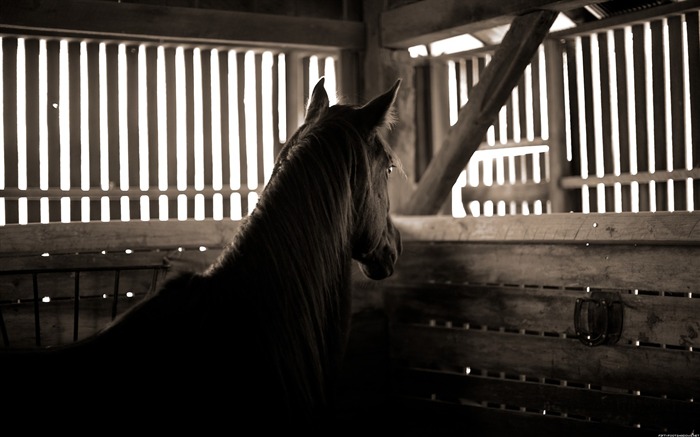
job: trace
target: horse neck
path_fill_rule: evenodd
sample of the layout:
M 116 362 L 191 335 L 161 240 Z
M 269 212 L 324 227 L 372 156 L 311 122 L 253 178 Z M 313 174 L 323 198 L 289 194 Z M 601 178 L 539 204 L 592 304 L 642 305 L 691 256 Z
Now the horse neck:
M 327 144 L 326 149 L 315 151 L 302 159 L 288 158 L 276 169 L 253 212 L 245 221 L 233 245 L 225 256 L 218 272 L 237 276 L 231 280 L 251 289 L 242 292 L 256 294 L 249 298 L 252 305 L 260 305 L 268 313 L 265 320 L 265 329 L 270 331 L 267 341 L 274 343 L 280 360 L 290 364 L 291 378 L 309 398 L 324 397 L 325 388 L 342 358 L 349 326 L 351 298 L 350 293 L 350 271 L 352 264 L 352 249 L 350 245 L 353 221 L 353 202 L 349 179 L 352 165 L 344 160 L 348 157 L 336 156 Z M 336 164 L 328 167 L 324 164 L 330 160 Z M 228 270 L 226 263 L 235 268 Z

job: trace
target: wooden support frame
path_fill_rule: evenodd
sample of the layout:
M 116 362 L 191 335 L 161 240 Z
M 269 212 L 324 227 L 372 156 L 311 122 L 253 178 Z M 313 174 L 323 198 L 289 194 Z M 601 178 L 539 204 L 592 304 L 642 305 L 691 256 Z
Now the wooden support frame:
M 275 47 L 319 47 L 351 49 L 365 49 L 365 25 L 358 21 L 329 19 L 243 12 L 174 7 L 82 0 L 45 0 L 38 2 L 20 2 L 12 0 L 1 0 L 0 5 L 0 33 L 21 34 L 72 34 L 82 38 L 90 36 L 119 39 L 124 38 L 204 44 L 238 44 Z
M 410 199 L 402 212 L 406 214 L 433 214 L 438 212 L 456 179 L 480 144 L 498 111 L 506 101 L 537 49 L 544 39 L 558 14 L 552 11 L 542 10 L 523 15 L 515 19 L 490 63 L 485 67 L 481 81 L 474 87 L 470 100 L 460 111 L 459 121 L 451 128 L 439 153 L 434 157 Z

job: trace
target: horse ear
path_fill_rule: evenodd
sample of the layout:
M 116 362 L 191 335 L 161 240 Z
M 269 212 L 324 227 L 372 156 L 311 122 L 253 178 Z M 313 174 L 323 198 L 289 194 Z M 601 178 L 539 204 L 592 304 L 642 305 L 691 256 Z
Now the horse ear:
M 375 98 L 360 108 L 361 117 L 366 127 L 370 129 L 390 125 L 394 122 L 394 115 L 392 109 L 397 93 L 399 87 L 401 83 L 401 79 L 398 79 L 390 89 L 383 94 Z
M 307 122 L 318 120 L 327 110 L 329 106 L 329 100 L 324 85 L 325 77 L 321 77 L 313 89 L 307 108 L 305 120 Z

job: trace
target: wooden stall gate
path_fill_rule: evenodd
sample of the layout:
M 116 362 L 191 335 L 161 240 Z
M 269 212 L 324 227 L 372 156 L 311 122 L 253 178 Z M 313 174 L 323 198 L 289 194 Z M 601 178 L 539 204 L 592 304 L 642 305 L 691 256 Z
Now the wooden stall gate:
M 470 435 L 563 435 L 635 435 L 691 434 L 700 430 L 700 356 L 698 352 L 700 309 L 697 286 L 700 281 L 700 219 L 696 213 L 561 214 L 455 219 L 447 216 L 399 217 L 397 221 L 406 243 L 396 274 L 381 284 L 388 321 L 392 374 L 391 389 L 408 429 L 416 429 L 424 435 L 463 433 Z

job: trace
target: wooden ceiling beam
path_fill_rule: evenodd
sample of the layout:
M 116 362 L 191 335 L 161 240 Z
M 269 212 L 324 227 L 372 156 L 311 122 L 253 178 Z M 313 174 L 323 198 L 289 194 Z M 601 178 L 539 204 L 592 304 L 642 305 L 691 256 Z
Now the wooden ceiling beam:
M 85 0 L 48 0 L 32 1 L 0 0 L 0 33 L 25 34 L 69 35 L 82 38 L 135 39 L 168 42 L 219 44 L 240 44 L 279 48 L 292 47 L 318 47 L 363 50 L 365 46 L 365 25 L 359 21 L 328 19 L 232 11 Z
M 598 2 L 603 0 L 497 0 L 423 0 L 386 11 L 382 15 L 382 45 L 387 48 L 406 48 L 462 34 L 491 28 L 510 23 L 517 16 L 541 9 L 561 12 Z
M 412 215 L 426 215 L 438 213 L 460 173 L 466 166 L 473 153 L 477 150 L 499 110 L 506 102 L 524 71 L 547 34 L 558 13 L 551 10 L 540 10 L 516 17 L 513 21 L 502 42 L 480 76 L 480 81 L 475 85 L 465 106 L 460 109 L 457 123 L 450 128 L 443 144 L 426 169 L 414 192 L 404 207 L 402 213 Z

